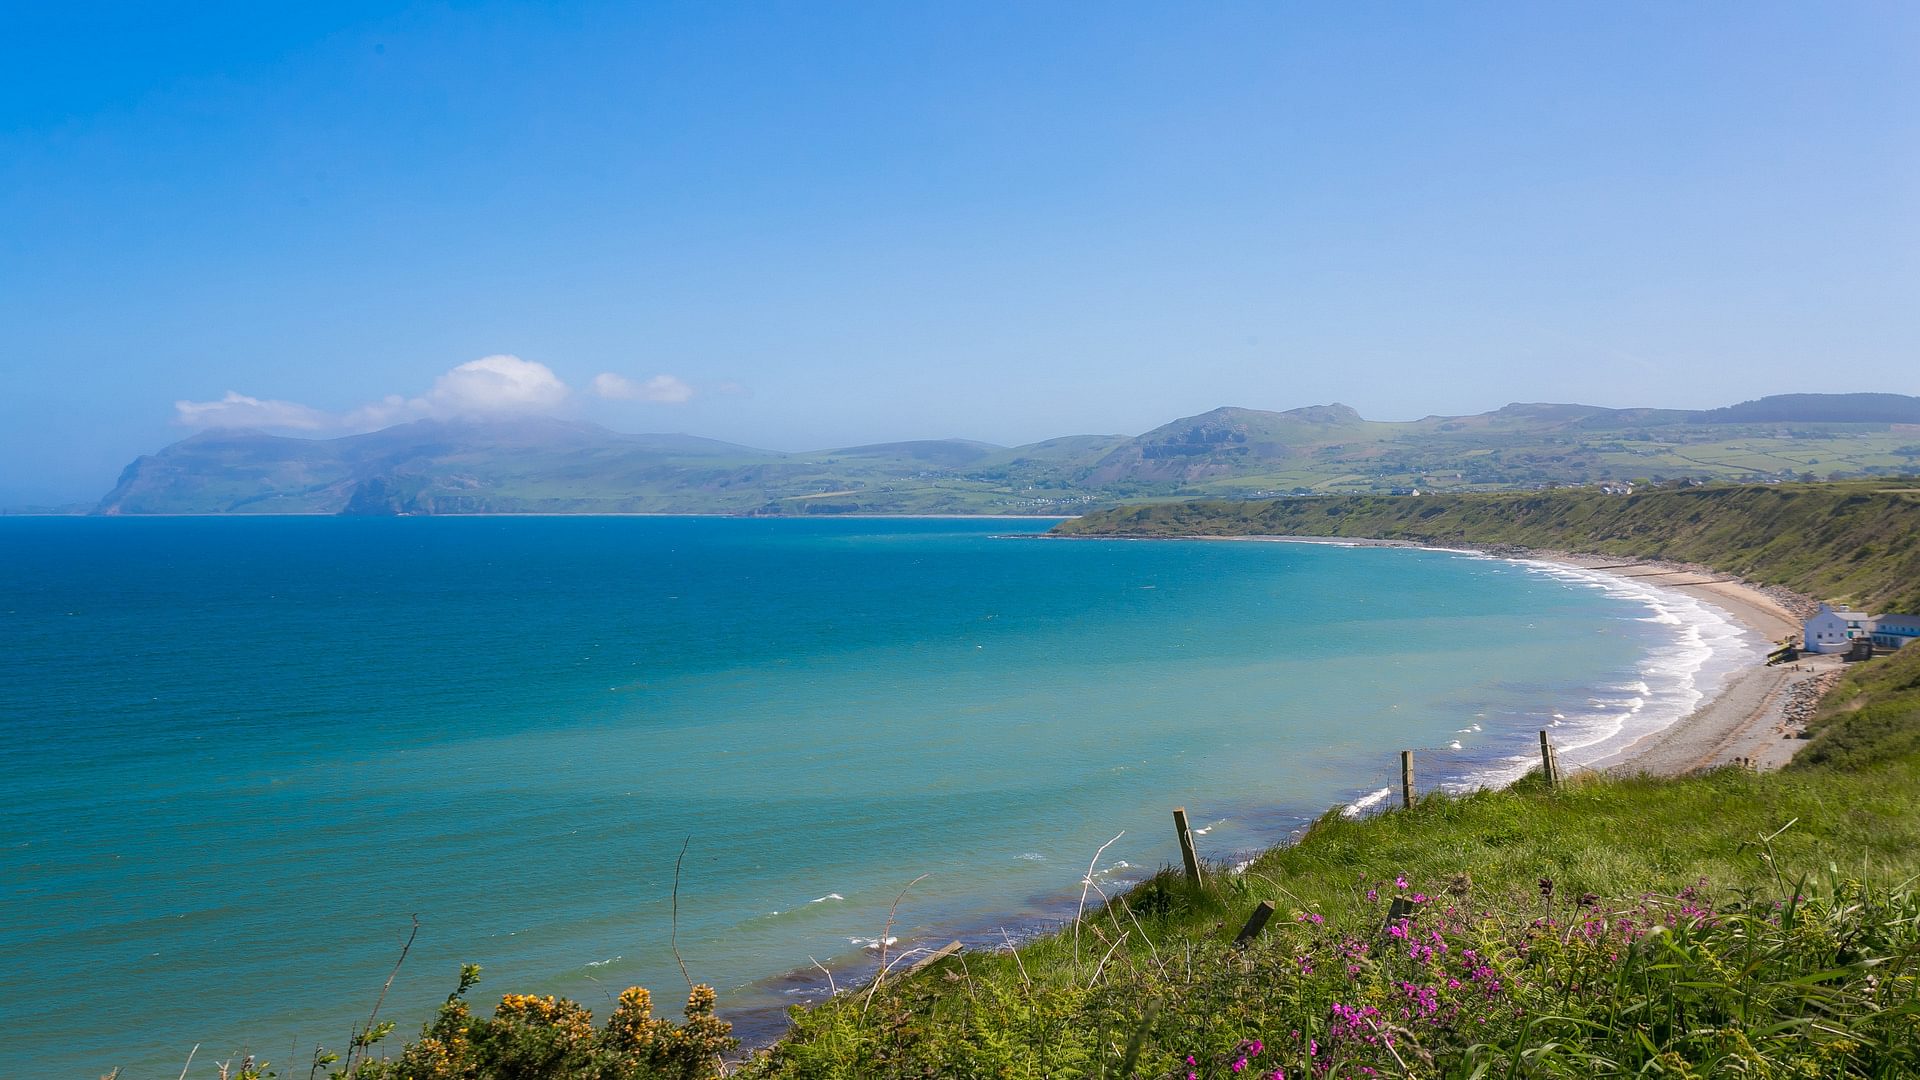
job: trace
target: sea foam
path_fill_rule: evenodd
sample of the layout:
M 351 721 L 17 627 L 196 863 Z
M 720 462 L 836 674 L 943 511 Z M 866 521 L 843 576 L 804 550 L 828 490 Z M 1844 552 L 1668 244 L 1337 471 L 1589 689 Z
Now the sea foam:
M 1650 648 L 1640 662 L 1636 679 L 1607 687 L 1589 698 L 1585 710 L 1553 711 L 1546 726 L 1554 729 L 1554 742 L 1564 766 L 1592 765 L 1616 756 L 1637 741 L 1688 716 L 1721 687 L 1734 671 L 1759 661 L 1765 653 L 1761 641 L 1716 606 L 1683 592 L 1592 570 L 1537 560 L 1510 560 L 1532 573 L 1600 591 L 1612 598 L 1643 606 L 1645 612 L 1634 620 L 1664 628 L 1670 636 Z M 1537 765 L 1537 756 L 1524 752 L 1475 773 L 1449 788 L 1463 790 L 1512 782 Z
M 1391 794 L 1392 789 L 1388 787 L 1382 787 L 1365 795 L 1342 808 L 1341 813 L 1348 817 L 1356 817 L 1379 804 Z

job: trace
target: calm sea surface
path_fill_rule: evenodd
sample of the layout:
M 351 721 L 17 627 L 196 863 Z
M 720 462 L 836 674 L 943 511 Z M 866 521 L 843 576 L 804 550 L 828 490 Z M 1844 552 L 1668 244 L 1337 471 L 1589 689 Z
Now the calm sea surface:
M 295 1065 L 319 1042 L 338 1049 L 372 1005 L 416 914 L 420 935 L 381 1012 L 408 1035 L 452 987 L 462 961 L 485 966 L 479 1001 L 508 990 L 570 995 L 602 1011 L 624 985 L 645 984 L 669 1007 L 683 985 L 668 943 L 675 858 L 686 844 L 677 938 L 688 967 L 753 1034 L 825 982 L 809 961 L 857 969 L 903 884 L 896 948 L 1019 933 L 1070 910 L 1094 849 L 1124 831 L 1100 862 L 1102 880 L 1120 882 L 1175 859 L 1168 809 L 1188 806 L 1206 855 L 1224 860 L 1274 842 L 1324 807 L 1372 799 L 1397 776 L 1397 750 L 1417 746 L 1430 781 L 1499 777 L 1547 723 L 1597 750 L 1684 711 L 1747 643 L 1708 610 L 1564 572 L 1448 553 L 1285 544 L 1018 540 L 1047 522 L 620 518 L 284 519 L 0 519 L 0 1013 L 0 1076 L 173 1077 L 198 1043 L 193 1075 L 245 1050 Z

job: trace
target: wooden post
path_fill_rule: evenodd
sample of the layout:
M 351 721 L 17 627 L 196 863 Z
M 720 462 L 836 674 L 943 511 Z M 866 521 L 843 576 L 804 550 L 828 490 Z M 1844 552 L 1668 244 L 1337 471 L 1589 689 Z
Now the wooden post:
M 1237 936 L 1234 945 L 1241 948 L 1258 935 L 1276 909 L 1275 903 L 1270 900 L 1263 900 L 1254 910 L 1250 917 Z
M 1403 808 L 1409 809 L 1413 808 L 1415 797 L 1415 782 L 1414 778 L 1413 751 L 1404 749 L 1401 753 L 1401 781 L 1403 797 Z
M 1539 733 L 1539 737 L 1544 779 L 1549 787 L 1558 786 L 1558 778 L 1555 758 L 1548 731 L 1543 729 Z
M 1389 929 L 1394 923 L 1412 917 L 1414 906 L 1409 898 L 1402 896 L 1395 896 L 1391 902 L 1384 929 Z
M 1196 887 L 1202 884 L 1202 876 L 1185 809 L 1183 807 L 1174 809 L 1173 814 L 1178 839 L 1180 844 L 1185 872 L 1190 883 Z
M 906 972 L 907 976 L 911 976 L 927 968 L 941 960 L 956 954 L 962 950 L 964 944 L 957 940 L 945 946 L 928 954 L 913 964 Z

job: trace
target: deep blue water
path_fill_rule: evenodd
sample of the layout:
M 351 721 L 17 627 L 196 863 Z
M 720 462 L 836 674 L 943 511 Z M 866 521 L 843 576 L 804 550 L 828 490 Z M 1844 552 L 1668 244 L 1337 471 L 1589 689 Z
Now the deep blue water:
M 461 961 L 485 965 L 479 999 L 508 990 L 565 993 L 601 1009 L 625 984 L 649 984 L 669 1004 L 682 984 L 667 941 L 674 860 L 685 843 L 678 940 L 690 970 L 756 1031 L 817 977 L 774 977 L 821 963 L 856 964 L 902 884 L 927 873 L 901 906 L 900 948 L 963 934 L 979 942 L 1060 914 L 1098 845 L 1126 831 L 1101 862 L 1103 878 L 1122 880 L 1175 858 L 1167 810 L 1185 804 L 1217 859 L 1270 844 L 1325 807 L 1371 796 L 1395 778 L 1399 748 L 1420 747 L 1423 778 L 1496 777 L 1557 712 L 1573 742 L 1653 723 L 1696 696 L 1706 616 L 1579 576 L 1439 552 L 1250 543 L 1039 541 L 998 537 L 1048 523 L 946 520 L 749 520 L 655 518 L 0 519 L 0 1016 L 0 1075 L 172 1077 L 197 1043 L 196 1067 L 248 1050 L 294 1065 L 321 1042 L 337 1049 L 371 1006 L 416 913 L 422 930 L 382 1012 L 408 1034 L 451 987 Z

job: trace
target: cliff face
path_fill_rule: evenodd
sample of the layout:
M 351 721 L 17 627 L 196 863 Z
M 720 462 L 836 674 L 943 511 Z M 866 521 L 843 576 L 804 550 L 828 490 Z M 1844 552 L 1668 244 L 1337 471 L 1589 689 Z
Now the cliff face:
M 202 513 L 332 513 L 343 503 L 355 467 L 344 440 L 318 441 L 283 438 L 252 431 L 220 431 L 200 434 L 134 461 L 123 472 L 115 488 L 102 499 L 95 512 L 106 514 Z

